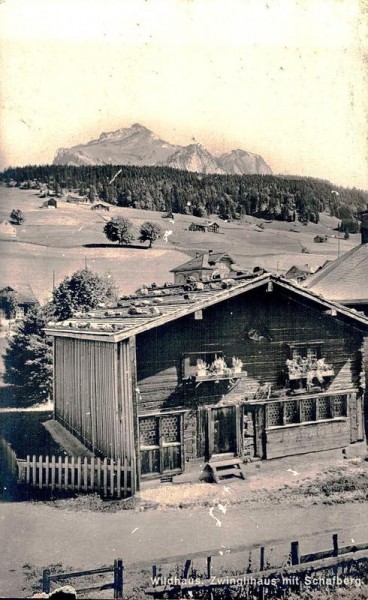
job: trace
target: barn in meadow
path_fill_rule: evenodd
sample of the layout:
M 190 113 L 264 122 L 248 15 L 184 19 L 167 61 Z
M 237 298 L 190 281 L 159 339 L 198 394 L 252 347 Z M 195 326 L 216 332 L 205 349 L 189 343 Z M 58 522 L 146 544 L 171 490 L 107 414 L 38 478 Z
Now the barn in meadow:
M 198 289 L 182 286 L 147 288 L 144 295 L 125 296 L 115 308 L 92 310 L 83 317 L 49 325 L 48 333 L 54 337 L 54 383 L 55 417 L 97 455 L 126 460 L 133 470 L 132 492 L 139 487 L 141 480 L 152 478 L 170 479 L 197 465 L 199 477 L 204 461 L 215 469 L 245 461 L 263 460 L 340 448 L 358 449 L 365 444 L 364 409 L 365 382 L 368 362 L 368 319 L 346 307 L 325 299 L 282 278 L 264 272 L 263 274 L 204 283 Z

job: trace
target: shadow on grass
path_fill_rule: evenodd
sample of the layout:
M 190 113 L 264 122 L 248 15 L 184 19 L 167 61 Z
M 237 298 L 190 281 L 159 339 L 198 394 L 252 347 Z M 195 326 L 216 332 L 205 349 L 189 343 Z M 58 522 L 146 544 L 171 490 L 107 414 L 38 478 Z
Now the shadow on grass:
M 87 244 L 83 244 L 83 247 L 90 248 L 107 248 L 128 249 L 136 249 L 145 250 L 149 249 L 148 246 L 138 245 L 123 245 L 104 243 L 89 243 Z

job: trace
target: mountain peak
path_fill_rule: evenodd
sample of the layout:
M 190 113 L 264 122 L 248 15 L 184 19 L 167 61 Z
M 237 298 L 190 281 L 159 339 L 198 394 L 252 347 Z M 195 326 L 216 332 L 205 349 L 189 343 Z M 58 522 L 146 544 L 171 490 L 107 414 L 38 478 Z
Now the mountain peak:
M 167 160 L 167 166 L 174 168 L 193 172 L 204 173 L 211 173 L 224 174 L 224 172 L 215 159 L 200 143 L 194 143 L 179 149 Z
M 150 131 L 148 132 L 153 133 L 144 126 L 139 123 L 134 123 L 131 127 L 131 129 L 143 131 Z
M 256 173 L 264 174 L 272 172 L 261 156 L 239 149 L 224 154 L 216 159 L 201 143 L 193 143 L 187 146 L 173 145 L 161 139 L 155 134 L 137 121 L 129 127 L 110 132 L 103 132 L 98 139 L 71 147 L 59 149 L 54 160 L 54 164 L 86 165 L 103 164 L 149 166 L 164 165 L 178 169 L 201 173 L 214 173 L 218 174 L 231 173 L 245 174 Z

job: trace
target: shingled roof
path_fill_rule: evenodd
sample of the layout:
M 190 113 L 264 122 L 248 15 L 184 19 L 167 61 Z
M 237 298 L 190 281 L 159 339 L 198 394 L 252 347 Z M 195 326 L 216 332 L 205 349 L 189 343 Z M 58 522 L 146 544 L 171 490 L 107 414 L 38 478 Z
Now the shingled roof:
M 200 254 L 186 262 L 170 270 L 170 272 L 181 272 L 199 270 L 214 270 L 217 262 L 223 258 L 227 258 L 233 265 L 236 262 L 230 255 L 225 252 L 208 252 L 208 251 Z
M 268 286 L 278 288 L 301 300 L 314 303 L 321 311 L 326 312 L 368 333 L 368 318 L 354 310 L 324 299 L 309 291 L 280 277 L 267 273 L 256 276 L 246 276 L 215 282 L 194 284 L 192 289 L 188 290 L 189 285 L 175 285 L 167 287 L 146 289 L 144 294 L 123 297 L 116 307 L 93 310 L 58 323 L 49 323 L 46 332 L 53 336 L 116 342 L 165 324 L 252 290 Z
M 306 288 L 329 299 L 337 301 L 343 304 L 364 304 L 368 303 L 368 288 L 367 284 L 368 260 L 368 244 L 361 244 L 326 266 L 308 279 Z
M 5 286 L 0 286 L 0 296 L 5 296 L 11 293 L 15 294 L 15 299 L 18 305 L 34 305 L 39 303 L 31 287 L 27 284 L 17 284 L 17 287 Z

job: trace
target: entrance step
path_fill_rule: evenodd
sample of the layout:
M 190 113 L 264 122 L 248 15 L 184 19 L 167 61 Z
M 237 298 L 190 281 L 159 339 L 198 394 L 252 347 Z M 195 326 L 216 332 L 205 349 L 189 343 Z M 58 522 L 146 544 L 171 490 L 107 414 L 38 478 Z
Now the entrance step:
M 223 460 L 221 461 L 211 461 L 206 464 L 204 468 L 204 472 L 213 479 L 214 483 L 220 483 L 221 480 L 225 478 L 237 477 L 238 478 L 245 479 L 245 475 L 242 469 L 242 461 L 239 459 L 232 458 L 234 459 Z
M 168 483 L 172 483 L 173 481 L 173 475 L 166 474 L 162 474 L 160 478 L 160 482 L 163 484 Z

